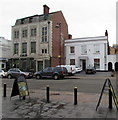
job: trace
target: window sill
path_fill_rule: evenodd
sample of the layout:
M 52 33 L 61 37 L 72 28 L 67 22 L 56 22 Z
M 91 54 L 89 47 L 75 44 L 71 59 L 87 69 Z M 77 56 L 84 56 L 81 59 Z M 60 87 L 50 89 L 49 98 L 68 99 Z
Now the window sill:
M 87 55 L 87 53 L 83 54 L 80 55 Z
M 75 53 L 69 53 L 69 55 L 75 55 Z
M 95 54 L 101 54 L 99 53 L 92 53 Z

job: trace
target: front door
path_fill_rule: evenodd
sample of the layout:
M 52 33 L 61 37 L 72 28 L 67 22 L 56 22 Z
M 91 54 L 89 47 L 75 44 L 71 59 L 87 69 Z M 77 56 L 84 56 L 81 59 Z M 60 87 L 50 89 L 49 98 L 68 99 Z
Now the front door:
M 85 70 L 86 68 L 86 60 L 82 60 L 82 70 Z

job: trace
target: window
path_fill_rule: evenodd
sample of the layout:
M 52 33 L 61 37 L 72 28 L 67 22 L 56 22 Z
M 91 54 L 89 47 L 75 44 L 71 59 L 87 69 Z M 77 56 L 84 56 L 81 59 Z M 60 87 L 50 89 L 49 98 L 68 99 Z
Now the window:
M 22 30 L 22 35 L 23 39 L 25 37 L 27 37 L 27 30 Z
M 4 67 L 5 69 L 5 64 L 1 64 L 3 70 Z
M 31 53 L 36 53 L 36 42 L 31 42 Z
M 70 47 L 70 53 L 75 53 L 75 49 L 74 46 L 72 47 Z
M 42 54 L 46 54 L 47 53 L 47 49 L 42 49 Z
M 47 27 L 43 27 L 42 30 L 42 42 L 47 42 Z
M 97 69 L 101 68 L 100 67 L 100 59 L 94 59 L 94 67 Z
M 31 37 L 36 36 L 37 32 L 36 28 L 32 28 L 31 31 L 31 36 L 33 36 Z
M 75 59 L 70 59 L 70 65 L 75 65 Z
M 94 53 L 100 53 L 100 45 L 99 44 L 95 44 L 94 47 Z
M 19 38 L 19 31 L 14 31 L 14 38 Z
M 44 49 L 42 49 L 42 53 L 44 53 Z
M 86 45 L 82 45 L 81 48 L 81 54 L 87 54 L 87 46 Z
M 27 43 L 22 43 L 22 53 L 27 53 Z
M 16 42 L 14 45 L 14 54 L 18 54 L 19 46 L 18 42 L 17 44 Z

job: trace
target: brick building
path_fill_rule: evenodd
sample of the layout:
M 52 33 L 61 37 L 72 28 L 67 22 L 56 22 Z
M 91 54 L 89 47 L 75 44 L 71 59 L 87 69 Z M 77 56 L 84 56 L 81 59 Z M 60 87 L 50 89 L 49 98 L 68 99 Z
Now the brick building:
M 39 15 L 35 15 L 19 19 L 17 19 L 15 24 L 16 25 L 12 26 L 12 41 L 13 49 L 12 51 L 13 55 L 10 61 L 11 61 L 11 67 L 19 67 L 20 69 L 33 71 L 37 71 L 48 66 L 55 66 L 60 64 L 64 64 L 65 59 L 64 54 L 64 40 L 68 39 L 68 26 L 66 21 L 63 15 L 62 11 L 60 11 L 49 13 L 49 9 L 51 9 L 46 5 L 43 6 L 44 11 L 43 14 Z

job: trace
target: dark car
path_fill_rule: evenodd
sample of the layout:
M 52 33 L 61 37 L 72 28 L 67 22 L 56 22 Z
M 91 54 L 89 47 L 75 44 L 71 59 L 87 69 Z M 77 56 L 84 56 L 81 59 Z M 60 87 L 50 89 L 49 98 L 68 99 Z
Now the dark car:
M 90 73 L 91 74 L 95 74 L 96 72 L 96 71 L 95 67 L 90 66 L 89 65 L 85 71 L 87 75 L 88 74 Z
M 67 69 L 64 67 L 48 67 L 40 71 L 34 73 L 34 74 L 37 79 L 46 78 L 54 78 L 56 80 L 60 78 L 64 78 L 64 76 L 68 74 Z
M 22 75 L 26 78 L 34 77 L 32 76 L 34 75 L 30 72 L 24 72 L 17 68 L 12 68 L 8 70 L 7 75 L 7 76 L 9 79 L 18 77 L 18 76 Z

